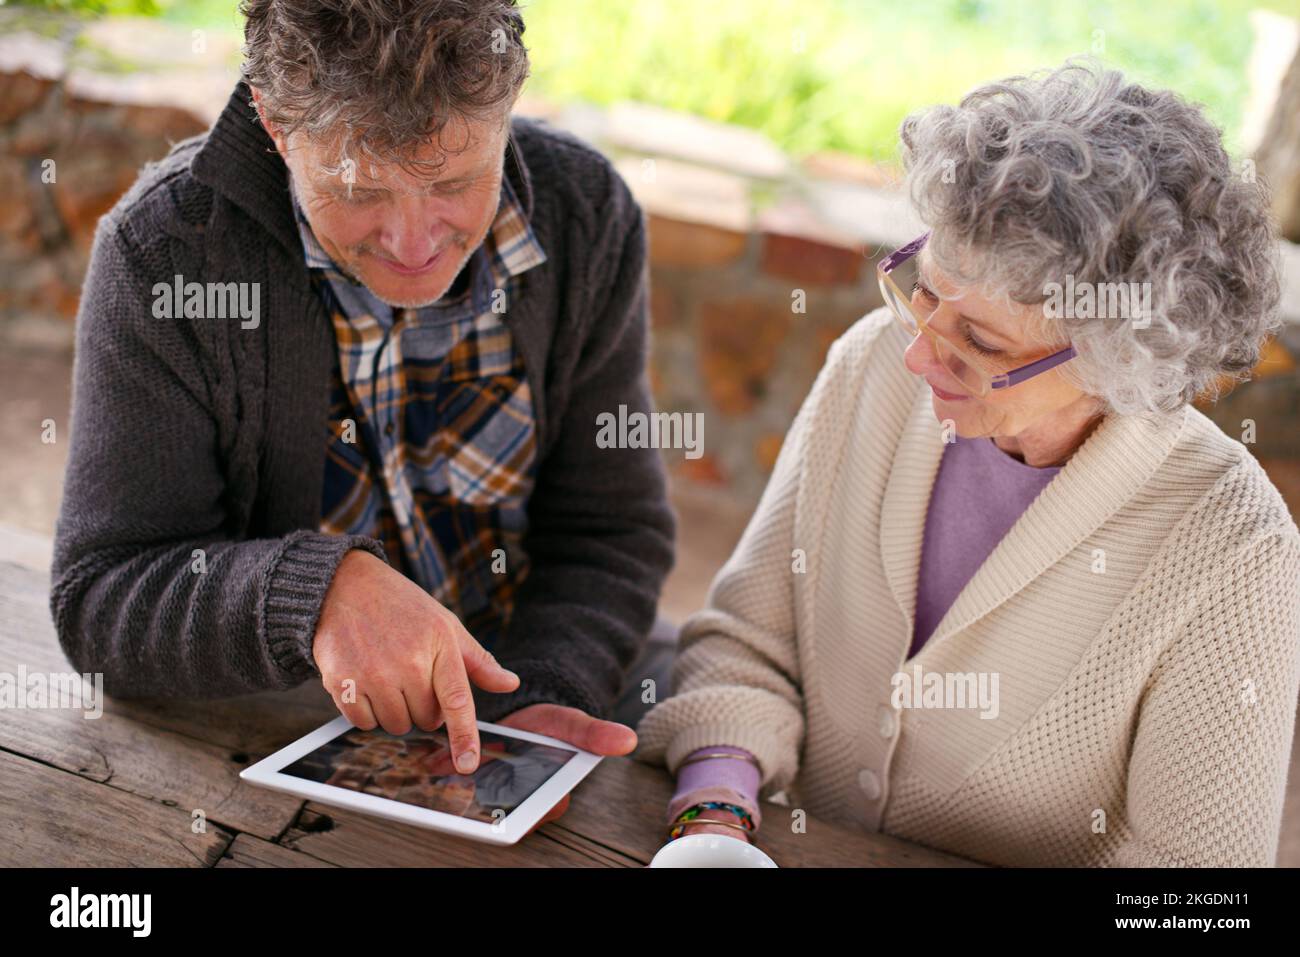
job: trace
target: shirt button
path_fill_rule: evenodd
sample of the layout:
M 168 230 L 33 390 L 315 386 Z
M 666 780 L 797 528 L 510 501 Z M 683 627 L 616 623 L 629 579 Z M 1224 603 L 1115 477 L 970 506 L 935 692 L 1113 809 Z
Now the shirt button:
M 879 776 L 873 771 L 869 769 L 865 769 L 859 772 L 858 781 L 860 787 L 869 800 L 875 800 L 880 797 L 881 787 Z
M 896 729 L 896 722 L 892 709 L 883 705 L 878 708 L 878 727 L 880 735 L 886 739 L 892 738 Z
M 394 432 L 395 428 L 394 424 L 390 420 L 390 422 L 386 424 L 384 431 L 387 436 L 392 436 Z

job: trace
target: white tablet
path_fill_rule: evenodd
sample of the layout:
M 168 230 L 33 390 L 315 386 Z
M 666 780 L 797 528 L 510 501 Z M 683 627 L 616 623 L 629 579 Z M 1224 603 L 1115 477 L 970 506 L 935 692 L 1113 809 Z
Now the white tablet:
M 496 844 L 514 844 L 598 764 L 600 757 L 553 738 L 480 721 L 480 764 L 472 774 L 462 775 L 453 768 L 445 725 L 431 733 L 415 729 L 399 737 L 377 728 L 369 732 L 357 729 L 344 715 L 240 772 L 241 779 L 323 803 Z

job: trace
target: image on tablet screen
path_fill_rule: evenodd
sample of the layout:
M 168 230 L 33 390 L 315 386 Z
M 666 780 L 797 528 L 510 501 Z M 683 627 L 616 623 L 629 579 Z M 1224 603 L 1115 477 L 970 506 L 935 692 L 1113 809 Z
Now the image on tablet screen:
M 393 736 L 379 729 L 368 731 L 352 728 L 284 768 L 281 773 L 488 823 L 502 818 L 494 810 L 512 811 L 576 754 L 572 751 L 480 730 L 481 758 L 477 770 L 467 776 L 454 771 L 445 727 L 432 732 L 414 730 L 403 736 Z

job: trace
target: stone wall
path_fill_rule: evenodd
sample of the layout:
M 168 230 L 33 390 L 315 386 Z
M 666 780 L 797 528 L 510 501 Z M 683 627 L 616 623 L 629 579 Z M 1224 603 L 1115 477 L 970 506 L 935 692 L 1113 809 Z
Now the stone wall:
M 224 72 L 206 71 L 203 58 L 187 58 L 168 75 L 143 84 L 136 75 L 102 70 L 106 51 L 94 43 L 96 33 L 108 26 L 11 10 L 0 21 L 1 32 L 22 15 L 30 28 L 0 33 L 0 196 L 0 269 L 6 278 L 0 289 L 0 320 L 12 337 L 19 326 L 22 335 L 66 340 L 71 330 L 95 224 L 132 182 L 143 163 L 163 157 L 173 143 L 205 130 L 213 114 L 195 106 L 224 85 Z M 174 49 L 179 38 L 155 34 L 164 49 Z M 64 325 L 41 329 L 41 321 L 53 318 Z
M 686 459 L 681 451 L 665 451 L 666 461 L 678 475 L 731 489 L 746 502 L 756 500 L 775 460 L 785 432 L 823 362 L 828 346 L 859 317 L 882 304 L 873 269 L 881 249 L 857 244 L 802 214 L 807 212 L 795 200 L 757 212 L 740 206 L 732 213 L 692 219 L 661 204 L 638 184 L 639 166 L 622 161 L 623 172 L 647 208 L 651 247 L 652 379 L 658 406 L 668 411 L 702 411 L 705 425 L 705 452 L 699 459 Z M 666 176 L 658 161 L 657 179 Z M 672 179 L 687 178 L 681 170 Z

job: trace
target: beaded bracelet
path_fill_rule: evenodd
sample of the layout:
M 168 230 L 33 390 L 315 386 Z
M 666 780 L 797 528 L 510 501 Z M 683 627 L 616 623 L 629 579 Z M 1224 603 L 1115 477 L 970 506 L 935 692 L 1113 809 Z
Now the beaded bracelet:
M 718 824 L 722 826 L 734 827 L 751 833 L 755 828 L 750 812 L 744 808 L 734 804 L 716 801 L 705 801 L 693 805 L 682 812 L 669 828 L 669 841 L 681 836 L 687 824 L 694 822 L 699 823 Z M 718 821 L 696 821 L 702 811 L 715 809 L 725 810 L 739 817 L 742 823 L 737 825 Z

